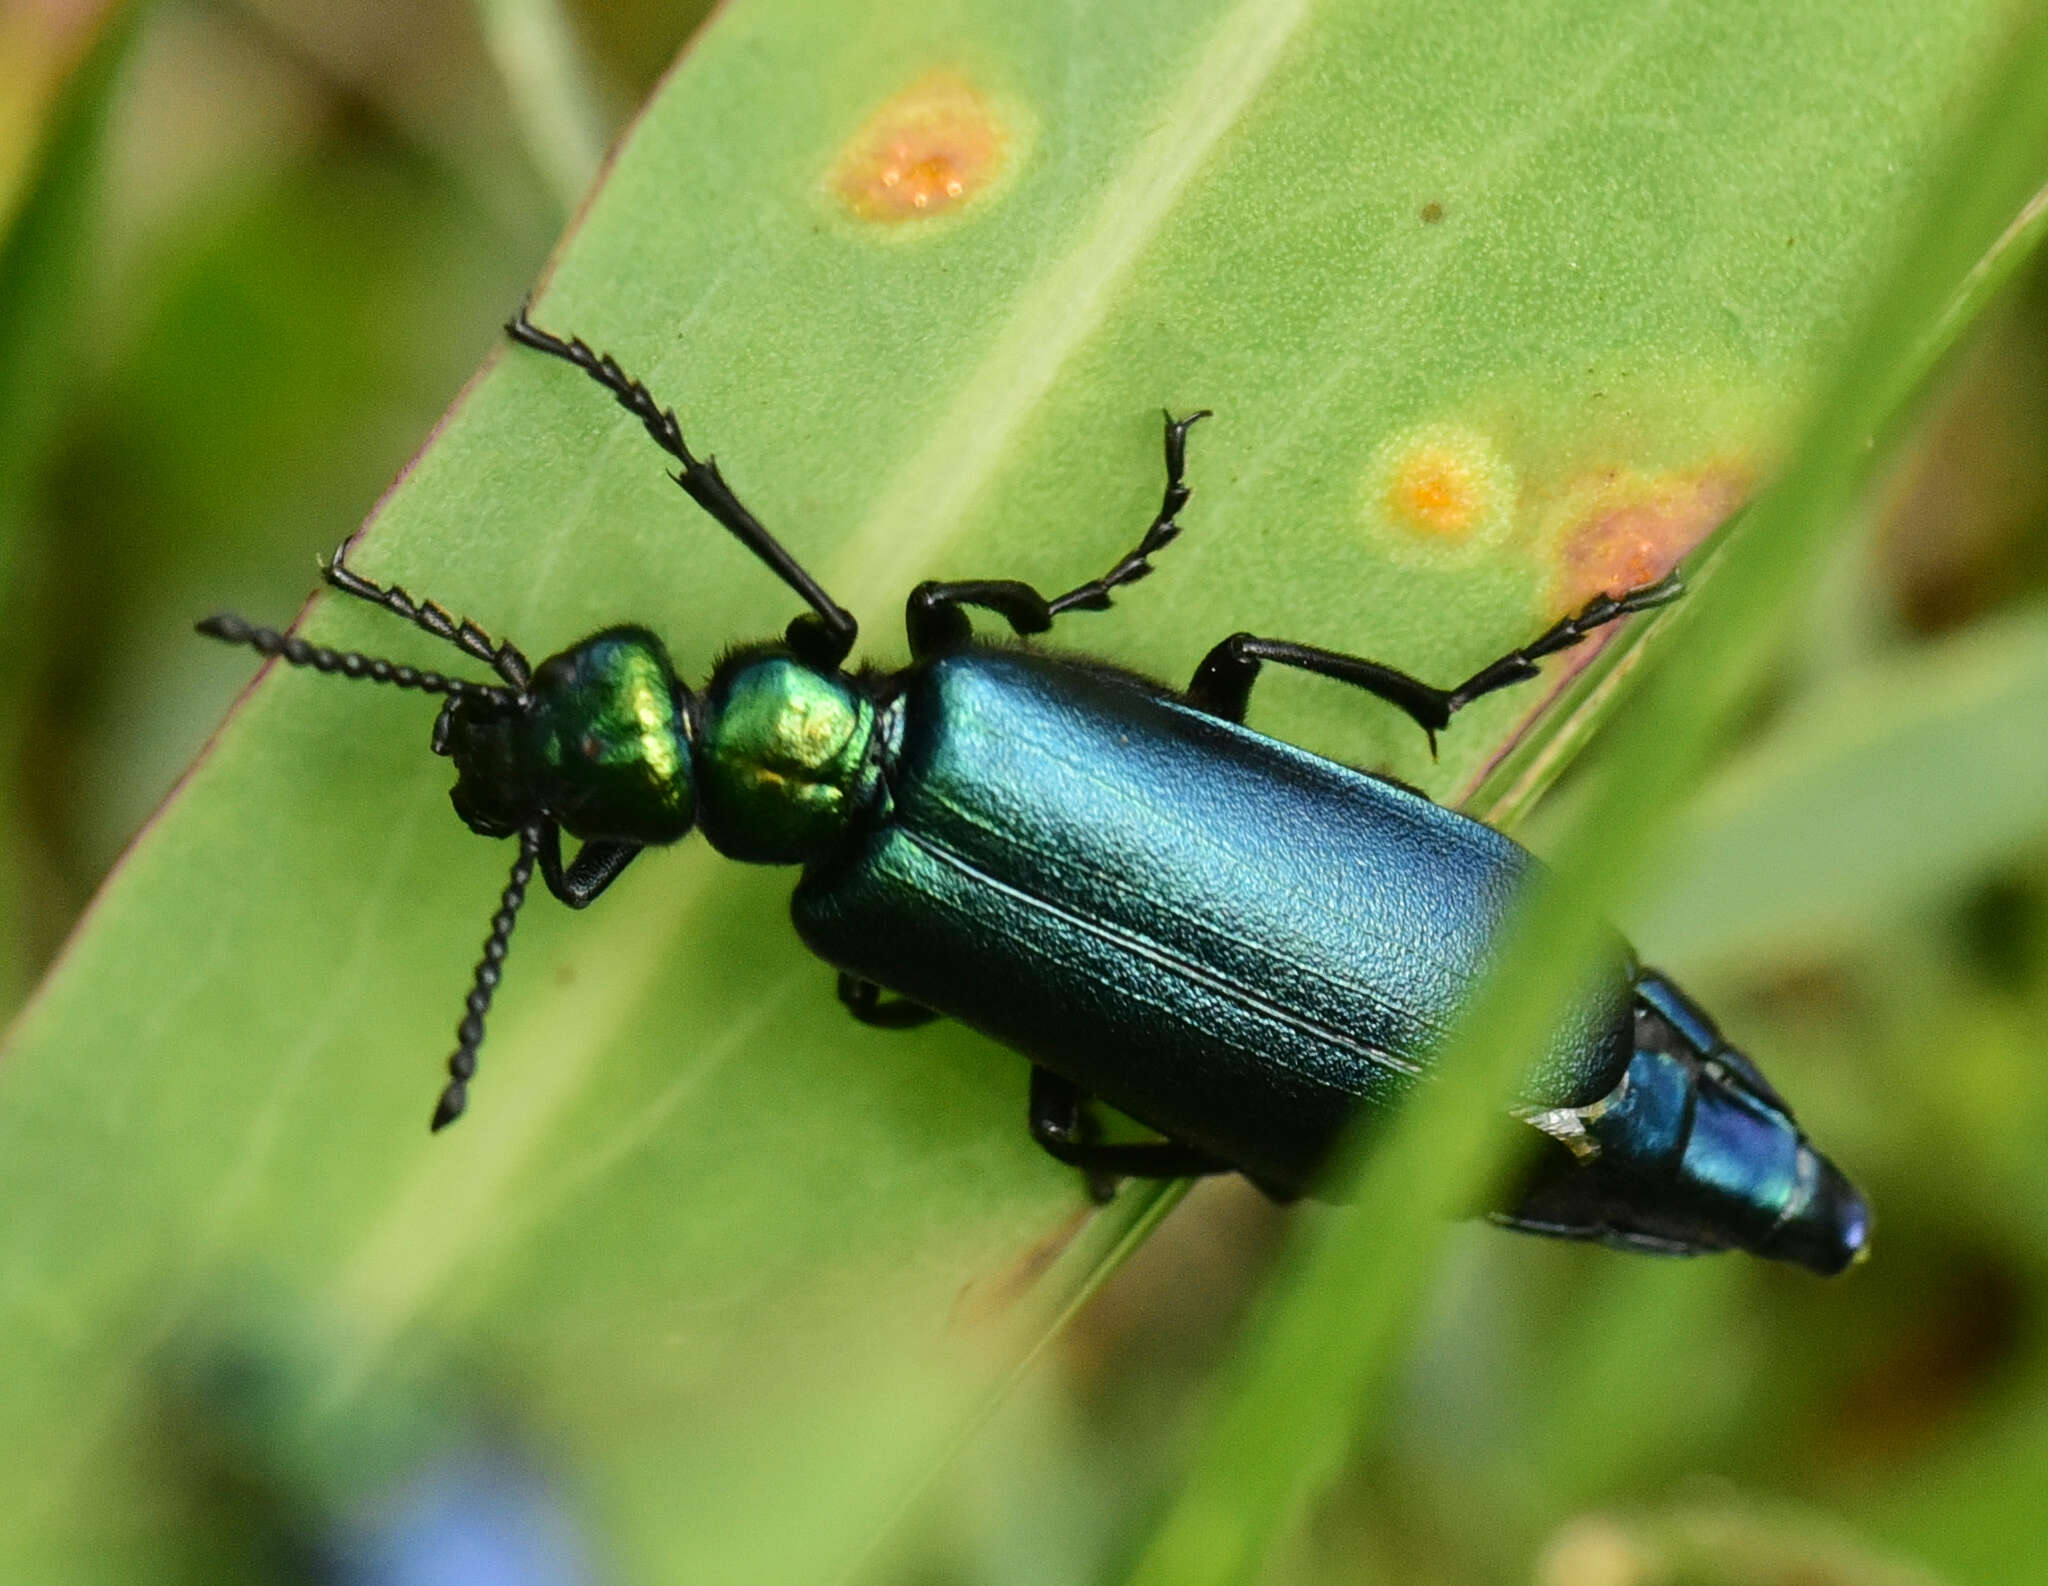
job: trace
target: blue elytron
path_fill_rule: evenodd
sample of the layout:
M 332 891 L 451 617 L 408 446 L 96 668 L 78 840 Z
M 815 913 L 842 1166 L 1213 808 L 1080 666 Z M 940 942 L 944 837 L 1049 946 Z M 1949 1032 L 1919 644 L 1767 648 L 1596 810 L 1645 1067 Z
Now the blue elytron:
M 610 628 L 533 667 L 515 647 L 333 561 L 328 581 L 455 644 L 500 680 L 467 683 L 215 616 L 200 630 L 301 666 L 445 695 L 432 746 L 455 761 L 457 813 L 479 834 L 517 837 L 519 852 L 470 994 L 433 1127 L 462 1113 L 514 920 L 535 870 L 562 901 L 584 907 L 645 847 L 675 842 L 694 827 L 730 858 L 803 867 L 792 910 L 802 940 L 838 971 L 841 1000 L 865 1022 L 900 1027 L 947 1015 L 1018 1051 L 1032 1063 L 1029 1124 L 1041 1146 L 1102 1181 L 1238 1170 L 1277 1197 L 1312 1194 L 1332 1145 L 1354 1115 L 1387 1109 L 1427 1072 L 1437 1042 L 1479 976 L 1531 857 L 1505 837 L 1408 789 L 1250 731 L 1242 717 L 1263 664 L 1293 667 L 1362 689 L 1406 712 L 1432 737 L 1470 700 L 1535 676 L 1539 659 L 1680 593 L 1676 577 L 1590 604 L 1448 690 L 1362 658 L 1239 632 L 1213 647 L 1184 691 L 1087 659 L 977 641 L 968 610 L 993 612 L 1022 640 L 1074 610 L 1103 610 L 1178 533 L 1189 418 L 1166 421 L 1167 483 L 1159 512 L 1134 548 L 1101 577 L 1052 598 L 1015 579 L 918 585 L 907 601 L 912 664 L 893 675 L 846 671 L 857 625 L 686 445 L 678 422 L 608 356 L 538 328 L 522 312 L 508 328 L 515 341 L 573 364 L 611 393 L 679 464 L 676 482 L 807 602 L 782 637 L 726 656 L 701 694 L 681 684 L 658 637 L 639 627 Z M 1865 1250 L 1869 1216 L 1858 1192 L 1808 1141 L 1788 1106 L 1699 1009 L 1615 939 L 1524 1081 L 1515 1115 L 1530 1126 L 1536 1161 L 1495 1218 L 1541 1232 L 1672 1254 L 1739 1248 L 1833 1274 Z M 1090 1106 L 1099 1099 L 1159 1132 L 1157 1141 L 1101 1141 Z M 561 835 L 582 841 L 565 865 Z

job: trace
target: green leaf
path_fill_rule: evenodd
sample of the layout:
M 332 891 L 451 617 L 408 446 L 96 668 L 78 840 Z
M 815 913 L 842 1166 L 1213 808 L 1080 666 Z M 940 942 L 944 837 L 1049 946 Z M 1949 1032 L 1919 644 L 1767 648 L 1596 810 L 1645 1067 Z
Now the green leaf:
M 1449 683 L 1606 586 L 1655 575 L 1763 477 L 1846 335 L 2001 9 L 1895 4 L 1844 30 L 1834 8 L 1352 8 L 1260 3 L 1096 7 L 1079 18 L 986 1 L 887 11 L 737 0 L 699 38 L 623 146 L 534 305 L 539 321 L 611 350 L 680 413 L 739 493 L 869 626 L 868 655 L 900 660 L 899 602 L 919 577 L 1019 576 L 1056 588 L 1107 567 L 1158 500 L 1158 407 L 1217 409 L 1194 440 L 1187 536 L 1110 615 L 1068 618 L 1055 641 L 1181 679 L 1216 638 L 1242 628 L 1365 653 Z M 11 1368 L 0 1391 L 0 1481 L 29 1519 L 0 1540 L 8 1578 L 133 1579 L 197 1548 L 181 1455 L 155 1421 L 160 1351 L 249 1284 L 290 1291 L 339 1340 L 303 1416 L 344 1416 L 427 1368 L 488 1367 L 558 1448 L 628 1579 L 820 1580 L 852 1568 L 1030 1351 L 1172 1196 L 1133 1186 L 1104 1214 L 1024 1136 L 1022 1065 L 958 1030 L 896 1035 L 852 1026 L 782 918 L 790 878 L 728 865 L 696 845 L 644 859 L 585 917 L 536 901 L 519 927 L 469 1116 L 443 1139 L 425 1135 L 438 1069 L 507 860 L 450 818 L 421 703 L 294 672 L 262 680 L 118 870 L 12 1038 L 0 1078 L 0 1299 Z M 788 595 L 675 493 L 639 428 L 563 365 L 506 354 L 469 388 L 350 553 L 357 569 L 468 614 L 537 656 L 620 619 L 661 630 L 688 674 L 792 614 Z M 1329 686 L 1280 678 L 1255 722 L 1451 796 L 1474 787 L 1541 701 L 1528 689 L 1467 711 L 1433 764 L 1412 725 Z M 372 610 L 322 599 L 306 622 L 315 638 L 447 667 L 456 659 Z

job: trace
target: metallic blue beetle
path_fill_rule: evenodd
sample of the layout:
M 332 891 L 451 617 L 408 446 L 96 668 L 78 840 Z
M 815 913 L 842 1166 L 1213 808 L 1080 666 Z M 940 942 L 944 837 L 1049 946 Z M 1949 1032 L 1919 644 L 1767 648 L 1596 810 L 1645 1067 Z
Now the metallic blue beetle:
M 920 584 L 907 603 L 912 665 L 893 675 L 845 672 L 857 626 L 685 444 L 678 422 L 608 356 L 535 327 L 522 313 L 507 327 L 516 341 L 572 363 L 609 391 L 680 464 L 677 483 L 808 603 L 780 641 L 736 650 L 698 695 L 680 683 L 658 638 L 639 627 L 610 628 L 533 668 L 514 647 L 332 562 L 327 578 L 489 663 L 502 685 L 467 683 L 215 617 L 200 630 L 303 666 L 445 694 L 432 745 L 456 762 L 455 808 L 476 832 L 520 840 L 433 1121 L 438 1129 L 462 1112 L 513 922 L 535 866 L 561 900 L 583 907 L 641 850 L 700 828 L 722 854 L 804 867 L 792 907 L 799 935 L 838 971 L 841 999 L 866 1022 L 901 1027 L 945 1014 L 1022 1053 L 1033 1065 L 1029 1117 L 1035 1139 L 1092 1179 L 1239 1171 L 1279 1198 L 1314 1193 L 1325 1158 L 1353 1115 L 1388 1108 L 1415 1082 L 1480 974 L 1531 858 L 1504 836 L 1396 784 L 1259 735 L 1241 724 L 1262 664 L 1290 666 L 1358 687 L 1402 709 L 1433 737 L 1470 700 L 1537 675 L 1537 662 L 1609 622 L 1677 597 L 1677 578 L 1597 600 L 1448 690 L 1358 657 L 1239 632 L 1212 648 L 1184 692 L 1099 662 L 977 642 L 966 612 L 985 609 L 1028 638 L 1071 610 L 1101 610 L 1177 535 L 1189 419 L 1167 419 L 1162 507 L 1136 546 L 1102 577 L 1053 598 L 1013 580 Z M 1864 1252 L 1869 1216 L 1857 1191 L 1807 1140 L 1784 1101 L 1696 1006 L 1614 940 L 1525 1082 L 1516 1112 L 1543 1145 L 1497 1220 L 1546 1233 L 1671 1254 L 1740 1248 L 1833 1274 Z M 1112 1104 L 1165 1138 L 1133 1144 L 1098 1140 L 1090 1100 Z M 574 862 L 561 861 L 562 832 L 583 840 Z

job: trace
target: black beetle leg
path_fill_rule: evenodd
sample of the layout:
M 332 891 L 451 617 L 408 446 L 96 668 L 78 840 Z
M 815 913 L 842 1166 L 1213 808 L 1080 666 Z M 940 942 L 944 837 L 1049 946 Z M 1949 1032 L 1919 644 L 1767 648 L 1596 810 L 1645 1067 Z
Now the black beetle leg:
M 1177 1178 L 1232 1171 L 1230 1166 L 1195 1148 L 1170 1140 L 1129 1143 L 1103 1143 L 1097 1140 L 1095 1121 L 1088 1111 L 1089 1097 L 1064 1078 L 1034 1065 L 1030 1089 L 1029 1119 L 1032 1136 L 1053 1158 L 1084 1171 L 1091 1196 L 1099 1203 L 1113 1198 L 1119 1177 Z
M 1181 532 L 1176 517 L 1192 493 L 1184 480 L 1187 431 L 1208 413 L 1205 409 L 1178 420 L 1165 414 L 1165 455 L 1167 479 L 1159 511 L 1134 548 L 1102 575 L 1055 597 L 1046 597 L 1029 584 L 1014 580 L 921 583 L 911 592 L 905 613 L 912 657 L 918 659 L 966 644 L 972 633 L 967 607 L 988 610 L 1003 618 L 1020 638 L 1047 632 L 1055 618 L 1068 611 L 1108 609 L 1112 590 L 1140 580 L 1152 571 L 1150 557 L 1170 544 Z
M 642 845 L 621 841 L 586 840 L 566 869 L 561 858 L 560 826 L 550 820 L 539 831 L 538 862 L 545 885 L 556 898 L 571 908 L 582 909 L 595 900 L 642 850 Z
M 936 1011 L 903 997 L 892 996 L 884 1002 L 881 986 L 842 970 L 837 977 L 837 992 L 839 999 L 858 1021 L 874 1027 L 899 1030 L 919 1027 L 941 1017 Z
M 1200 664 L 1187 691 L 1188 702 L 1207 713 L 1241 723 L 1262 662 L 1288 666 L 1358 687 L 1401 709 L 1423 728 L 1435 753 L 1436 735 L 1458 710 L 1475 699 L 1539 675 L 1537 660 L 1575 645 L 1593 631 L 1624 616 L 1668 603 L 1684 593 L 1680 575 L 1675 571 L 1662 580 L 1615 596 L 1599 595 L 1576 614 L 1559 620 L 1532 642 L 1493 661 L 1450 690 L 1437 688 L 1381 663 L 1314 647 L 1239 632 L 1216 645 Z

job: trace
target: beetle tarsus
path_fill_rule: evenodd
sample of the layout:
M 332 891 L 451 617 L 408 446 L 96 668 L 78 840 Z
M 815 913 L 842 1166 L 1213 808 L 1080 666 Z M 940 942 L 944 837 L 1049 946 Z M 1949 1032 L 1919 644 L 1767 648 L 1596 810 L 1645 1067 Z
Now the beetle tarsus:
M 582 909 L 596 900 L 642 850 L 642 844 L 596 839 L 584 841 L 573 859 L 565 868 L 561 853 L 561 835 L 559 823 L 548 820 L 539 829 L 538 863 L 545 885 L 553 896 L 571 908 Z
M 1676 570 L 1657 582 L 1613 595 L 1599 594 L 1577 613 L 1559 620 L 1529 644 L 1493 660 L 1452 689 L 1437 688 L 1383 663 L 1323 648 L 1240 632 L 1218 643 L 1201 662 L 1187 690 L 1187 701 L 1203 711 L 1241 724 L 1262 665 L 1268 662 L 1300 670 L 1365 690 L 1406 713 L 1429 736 L 1432 759 L 1436 754 L 1436 736 L 1464 706 L 1488 694 L 1539 676 L 1538 660 L 1576 645 L 1602 626 L 1677 599 L 1685 590 Z

